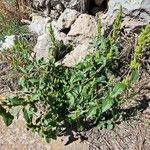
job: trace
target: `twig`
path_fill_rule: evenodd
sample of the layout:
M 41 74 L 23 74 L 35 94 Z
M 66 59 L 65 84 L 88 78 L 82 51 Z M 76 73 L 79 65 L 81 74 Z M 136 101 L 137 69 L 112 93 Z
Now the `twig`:
M 112 150 L 112 146 L 110 144 L 106 139 L 105 136 L 103 139 L 109 149 L 110 150 Z
M 102 148 L 95 146 L 97 145 L 94 145 L 90 142 L 89 141 L 85 141 L 87 144 L 99 150 Z

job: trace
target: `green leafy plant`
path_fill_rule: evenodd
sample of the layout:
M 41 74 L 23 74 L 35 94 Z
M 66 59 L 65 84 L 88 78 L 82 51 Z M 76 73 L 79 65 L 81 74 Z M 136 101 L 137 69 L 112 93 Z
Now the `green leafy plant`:
M 48 141 L 52 138 L 56 138 L 64 133 L 67 128 L 72 128 L 73 130 L 80 131 L 93 126 L 99 125 L 100 128 L 112 128 L 119 115 L 118 110 L 123 98 L 123 93 L 129 89 L 132 82 L 137 80 L 137 68 L 133 68 L 135 72 L 126 77 L 122 80 L 118 80 L 115 73 L 116 66 L 115 64 L 119 63 L 118 58 L 121 51 L 117 45 L 119 34 L 119 30 L 121 22 L 121 8 L 119 14 L 114 24 L 111 34 L 106 38 L 101 35 L 101 24 L 100 19 L 98 25 L 98 34 L 91 45 L 95 48 L 95 52 L 87 56 L 83 62 L 78 64 L 71 69 L 61 65 L 56 65 L 56 61 L 55 57 L 51 58 L 46 62 L 43 58 L 37 61 L 29 48 L 23 41 L 18 41 L 14 48 L 14 53 L 12 61 L 14 67 L 19 73 L 20 78 L 19 81 L 20 88 L 19 89 L 19 94 L 14 97 L 7 98 L 1 105 L 2 113 L 0 114 L 4 119 L 6 124 L 10 125 L 14 117 L 10 113 L 12 108 L 21 106 L 24 117 L 28 128 L 35 132 L 37 132 Z M 50 51 L 54 49 L 58 49 L 51 26 L 50 28 L 50 37 L 52 44 Z M 138 46 L 142 46 L 144 49 L 146 37 L 143 42 L 142 37 L 146 34 L 149 27 L 147 27 L 141 34 Z M 137 47 L 134 56 L 134 58 L 137 54 Z
M 137 45 L 135 49 L 135 54 L 134 52 L 133 60 L 132 60 L 130 65 L 131 69 L 138 69 L 140 65 L 139 62 L 139 61 L 142 56 L 144 49 L 147 43 L 148 44 L 150 41 L 150 25 L 147 25 L 145 29 L 143 31 L 139 36 Z

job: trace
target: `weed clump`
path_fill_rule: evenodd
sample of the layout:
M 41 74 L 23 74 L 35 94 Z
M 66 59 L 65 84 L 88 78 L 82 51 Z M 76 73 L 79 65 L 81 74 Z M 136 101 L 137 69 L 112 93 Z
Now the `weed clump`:
M 68 68 L 61 65 L 56 65 L 56 60 L 54 57 L 46 61 L 44 59 L 36 60 L 35 57 L 31 57 L 31 52 L 23 41 L 18 41 L 15 46 L 12 64 L 20 75 L 19 83 L 21 96 L 17 95 L 14 97 L 7 98 L 0 106 L 1 111 L 0 115 L 4 118 L 6 125 L 10 125 L 14 117 L 10 112 L 12 108 L 21 106 L 24 117 L 28 128 L 38 133 L 48 141 L 52 138 L 56 138 L 65 132 L 66 128 L 71 128 L 76 131 L 82 131 L 90 127 L 98 125 L 101 128 L 112 128 L 115 123 L 121 115 L 118 111 L 123 100 L 123 93 L 128 91 L 133 83 L 138 79 L 138 68 L 133 66 L 133 61 L 139 62 L 140 58 L 142 55 L 142 50 L 149 40 L 148 36 L 149 26 L 146 27 L 141 34 L 139 38 L 139 42 L 135 50 L 133 59 L 130 64 L 131 72 L 128 76 L 123 79 L 118 80 L 115 74 L 114 64 L 119 63 L 118 58 L 121 51 L 117 45 L 117 40 L 119 36 L 121 20 L 121 8 L 119 14 L 115 22 L 112 30 L 112 34 L 105 38 L 101 34 L 101 24 L 100 19 L 98 25 L 98 35 L 92 43 L 92 45 L 95 49 L 95 53 L 88 55 L 83 62 L 78 64 L 72 68 Z M 50 49 L 58 48 L 52 31 L 50 27 L 50 38 L 53 45 Z M 17 61 L 21 57 L 22 62 Z

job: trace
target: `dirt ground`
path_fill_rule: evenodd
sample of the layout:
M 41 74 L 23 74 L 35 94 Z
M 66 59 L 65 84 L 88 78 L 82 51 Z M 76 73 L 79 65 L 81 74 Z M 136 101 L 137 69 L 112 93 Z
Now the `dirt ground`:
M 122 124 L 116 125 L 116 126 L 114 130 L 102 130 L 100 131 L 94 130 L 89 134 L 90 140 L 89 138 L 90 143 L 93 143 L 89 146 L 89 150 L 149 150 L 150 148 L 150 127 L 144 120 L 140 120 L 142 116 L 140 114 L 137 118 L 137 116 L 125 122 L 120 123 Z M 150 113 L 150 109 L 146 111 Z
M 129 116 L 125 116 L 125 120 L 120 122 L 121 123 L 116 124 L 114 130 L 106 130 L 108 129 L 101 130 L 93 129 L 89 132 L 87 133 L 87 137 L 91 137 L 87 140 L 92 144 L 89 146 L 89 150 L 150 150 L 150 75 L 145 73 L 143 74 L 141 80 L 134 86 L 135 90 L 138 94 L 137 95 L 134 99 L 128 100 L 124 103 L 123 108 L 120 112 L 122 111 L 126 112 Z
M 67 137 L 62 137 L 55 141 L 50 142 L 52 143 L 47 143 L 41 138 L 36 134 L 31 132 L 32 131 L 27 131 L 22 117 L 21 116 L 16 120 L 15 120 L 13 124 L 9 127 L 6 127 L 1 119 L 0 120 L 0 150 L 88 150 L 88 144 L 84 142 L 80 143 L 80 140 L 78 140 L 67 146 L 65 146 L 65 142 L 67 141 Z

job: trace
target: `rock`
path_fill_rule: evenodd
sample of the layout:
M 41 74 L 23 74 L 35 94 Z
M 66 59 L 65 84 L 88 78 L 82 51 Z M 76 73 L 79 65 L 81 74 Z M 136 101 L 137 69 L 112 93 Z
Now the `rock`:
M 69 43 L 67 37 L 67 35 L 65 33 L 61 32 L 60 32 L 57 22 L 53 20 L 51 23 L 53 30 L 54 30 L 54 34 L 56 41 L 61 41 L 65 44 L 68 44 Z
M 78 12 L 75 10 L 70 9 L 66 9 L 61 15 L 58 20 L 57 22 L 59 30 L 62 30 L 70 28 L 71 26 L 77 18 L 79 16 L 79 12 Z
M 26 19 L 22 19 L 20 20 L 23 25 L 30 25 L 31 23 L 31 21 Z
M 145 95 L 148 100 L 150 100 L 150 93 L 146 93 L 146 95 Z
M 97 32 L 97 23 L 94 17 L 90 15 L 86 14 L 81 14 L 74 23 L 71 27 L 71 28 L 67 36 L 68 40 L 72 42 L 74 42 L 77 44 L 75 45 L 80 44 L 81 44 L 95 36 Z
M 50 16 L 52 19 L 53 20 L 54 19 L 58 19 L 58 18 L 65 9 L 64 5 L 59 1 L 51 1 L 51 5 Z
M 60 13 L 55 10 L 51 10 L 50 16 L 52 20 L 57 20 L 59 18 L 60 14 Z
M 61 0 L 61 2 L 65 7 L 66 8 L 74 9 L 83 13 L 88 12 L 90 4 L 90 1 L 92 0 Z
M 150 21 L 150 2 L 147 0 L 109 0 L 108 5 L 108 10 L 106 14 L 102 16 L 102 21 L 103 25 L 108 26 L 108 27 L 112 26 L 113 23 L 115 19 L 119 9 L 120 5 L 122 6 L 123 10 L 123 12 L 124 18 L 129 17 L 129 18 L 133 18 L 141 20 L 144 22 L 149 23 Z
M 11 49 L 14 47 L 15 42 L 17 38 L 17 36 L 16 35 L 12 35 L 10 36 L 6 36 L 4 42 L 1 42 L 1 45 L 0 50 Z
M 61 1 L 52 0 L 51 3 L 51 7 L 56 10 L 62 12 L 66 9 L 65 8 L 63 4 L 62 5 Z
M 91 49 L 89 49 L 89 41 L 86 42 L 86 43 L 78 45 L 79 46 L 75 47 L 75 49 L 65 56 L 65 57 L 61 63 L 62 64 L 65 66 L 70 67 L 72 67 L 79 63 L 89 54 L 93 52 L 93 50 Z
M 64 6 L 66 8 L 74 9 L 83 13 L 88 12 L 89 12 L 90 6 L 94 4 L 92 3 L 96 2 L 95 3 L 96 6 L 101 6 L 101 4 L 102 4 L 104 0 L 94 0 L 95 1 L 93 2 L 93 0 L 65 0 L 61 0 L 61 2 Z
M 49 47 L 50 49 L 50 44 L 49 35 L 45 33 L 45 34 L 42 35 L 38 37 L 37 42 L 35 46 L 33 51 L 36 53 L 36 59 L 40 59 L 43 58 L 47 60 L 49 58 L 48 53 Z
M 150 91 L 150 81 L 147 85 L 147 87 Z
M 51 10 L 58 10 L 56 11 L 62 13 L 65 9 L 66 8 L 74 9 L 81 12 L 81 13 L 85 13 L 89 12 L 89 11 L 93 5 L 100 7 L 104 0 L 31 0 L 30 5 L 35 9 L 44 11 L 44 13 L 47 17 L 50 14 Z
M 78 10 L 80 5 L 80 0 L 61 0 L 61 2 L 65 7 L 66 8 L 74 9 Z
M 64 5 L 61 3 L 60 3 L 56 5 L 55 8 L 57 11 L 63 12 L 65 9 Z
M 53 8 L 57 6 L 58 5 L 63 5 L 63 3 L 59 0 L 51 0 L 51 5 Z
M 33 1 L 29 3 L 32 3 L 32 7 L 36 8 L 34 9 L 46 8 L 49 3 L 50 5 L 50 1 L 52 0 L 31 0 Z
M 50 22 L 51 19 L 47 17 L 47 18 L 40 16 L 39 16 L 35 14 L 33 14 L 32 17 L 32 21 L 30 25 L 29 26 L 29 30 L 32 32 L 36 33 L 37 35 L 41 35 L 47 32 L 45 31 L 48 29 L 46 29 L 48 22 Z

